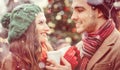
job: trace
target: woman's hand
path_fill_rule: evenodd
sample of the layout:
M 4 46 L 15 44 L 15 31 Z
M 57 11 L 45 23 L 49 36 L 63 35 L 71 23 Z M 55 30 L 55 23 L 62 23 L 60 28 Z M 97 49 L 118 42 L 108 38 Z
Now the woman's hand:
M 40 42 L 44 42 L 48 41 L 48 37 L 46 33 L 42 33 L 38 35 L 40 36 L 38 37 Z
M 47 50 L 48 51 L 52 51 L 53 49 L 49 41 L 48 40 L 48 36 L 45 34 L 39 34 L 39 41 L 41 44 L 43 48 L 44 46 Z
M 48 64 L 46 64 L 46 69 L 49 70 L 72 70 L 71 65 L 64 57 L 61 57 L 61 60 L 64 65 L 57 64 L 54 60 L 48 59 L 47 60 Z

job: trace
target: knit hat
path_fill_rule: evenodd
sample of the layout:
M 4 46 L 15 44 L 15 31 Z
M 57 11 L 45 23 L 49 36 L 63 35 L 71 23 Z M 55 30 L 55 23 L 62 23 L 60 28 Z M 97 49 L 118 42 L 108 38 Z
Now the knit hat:
M 20 5 L 14 8 L 11 15 L 10 20 L 9 28 L 8 39 L 9 43 L 21 37 L 23 33 L 27 30 L 30 25 L 35 19 L 35 15 L 36 15 L 40 12 L 42 11 L 40 7 L 36 5 L 32 4 L 24 4 Z
M 11 13 L 7 13 L 5 14 L 4 14 L 1 20 L 1 23 L 3 27 L 8 29 L 10 21 L 10 17 Z

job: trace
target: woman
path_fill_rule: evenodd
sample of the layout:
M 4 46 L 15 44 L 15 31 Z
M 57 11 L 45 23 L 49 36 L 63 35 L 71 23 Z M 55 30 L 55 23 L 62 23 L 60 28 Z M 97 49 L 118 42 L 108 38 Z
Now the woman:
M 46 56 L 45 52 L 53 49 L 49 46 L 46 33 L 50 30 L 47 24 L 46 23 L 46 19 L 43 12 L 41 10 L 37 5 L 31 4 L 24 4 L 19 6 L 18 6 L 12 11 L 10 21 L 9 27 L 8 40 L 10 44 L 10 51 L 11 53 L 7 55 L 7 56 L 4 60 L 2 65 L 1 70 L 43 70 L 43 62 L 45 62 Z

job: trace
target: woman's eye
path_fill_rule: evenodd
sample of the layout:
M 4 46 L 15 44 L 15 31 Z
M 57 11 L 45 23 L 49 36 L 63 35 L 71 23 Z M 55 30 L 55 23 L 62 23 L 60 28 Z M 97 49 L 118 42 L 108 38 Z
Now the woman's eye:
M 39 24 L 43 24 L 43 21 L 40 21 Z

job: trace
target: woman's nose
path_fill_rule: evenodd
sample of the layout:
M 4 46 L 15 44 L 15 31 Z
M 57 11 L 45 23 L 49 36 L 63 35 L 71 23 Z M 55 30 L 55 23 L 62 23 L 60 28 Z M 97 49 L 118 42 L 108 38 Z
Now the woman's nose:
M 50 28 L 46 23 L 45 27 L 45 31 L 48 32 L 50 31 Z

